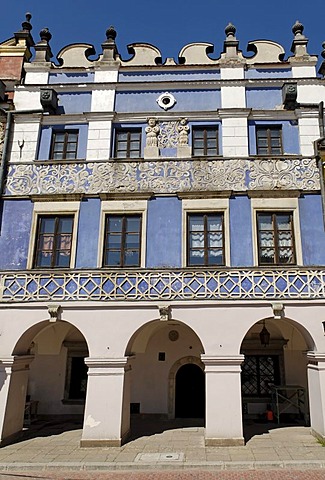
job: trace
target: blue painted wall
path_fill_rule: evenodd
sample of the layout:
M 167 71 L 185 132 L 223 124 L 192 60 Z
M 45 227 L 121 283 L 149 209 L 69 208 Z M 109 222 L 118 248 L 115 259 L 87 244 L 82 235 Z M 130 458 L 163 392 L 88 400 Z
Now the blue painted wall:
M 230 199 L 229 207 L 230 225 L 230 245 L 231 267 L 237 267 L 241 266 L 246 267 L 253 266 L 253 254 L 252 231 L 252 224 L 250 198 L 244 196 L 238 196 Z
M 220 70 L 213 70 L 209 71 L 173 71 L 151 72 L 123 72 L 119 73 L 118 82 L 134 82 L 151 81 L 151 82 L 158 81 L 185 81 L 208 80 L 215 80 L 220 79 Z
M 98 243 L 99 235 L 100 215 L 101 201 L 97 198 L 89 198 L 82 201 L 80 205 L 78 233 L 77 243 L 76 268 L 97 268 Z
M 252 78 L 291 78 L 292 76 L 292 71 L 290 68 L 282 69 L 259 69 L 251 68 L 245 71 L 245 78 L 249 79 Z
M 322 204 L 320 195 L 310 195 L 306 194 L 301 198 L 299 198 L 299 207 L 300 223 L 302 247 L 303 259 L 303 264 L 306 266 L 325 266 L 325 236 L 323 219 L 322 214 Z
M 147 226 L 147 242 L 146 265 L 148 268 L 163 267 L 181 267 L 182 233 L 182 208 L 181 201 L 175 197 L 159 197 L 148 201 Z
M 84 73 L 83 72 L 77 73 L 73 72 L 75 73 L 51 73 L 49 76 L 49 84 L 57 84 L 76 83 L 80 84 L 85 83 L 92 83 L 94 80 L 94 72 L 90 72 Z
M 246 104 L 247 108 L 264 109 L 273 109 L 278 106 L 282 105 L 282 93 L 281 88 L 246 88 Z
M 32 202 L 29 200 L 5 200 L 4 205 L 0 239 L 0 269 L 6 270 L 22 270 L 26 269 L 32 218 L 33 206 Z
M 169 93 L 173 94 L 177 102 L 170 110 L 171 112 L 196 111 L 211 111 L 216 110 L 221 107 L 221 95 L 220 90 L 197 90 L 179 91 L 169 90 Z M 156 99 L 165 91 L 134 91 L 132 92 L 116 92 L 115 109 L 118 112 L 164 112 L 158 105 Z
M 293 121 L 254 121 L 256 122 L 249 121 L 249 151 L 251 155 L 256 155 L 256 126 L 268 126 L 281 125 L 282 129 L 282 134 L 283 148 L 284 154 L 300 154 L 299 135 L 299 131 L 297 122 Z
M 75 92 L 71 92 L 67 93 L 62 93 L 58 94 L 58 101 L 59 109 L 58 108 L 59 113 L 66 113 L 64 114 L 75 113 L 90 112 L 91 108 L 91 92 L 81 92 L 83 93 Z
M 39 145 L 37 159 L 42 160 L 48 160 L 50 155 L 51 141 L 53 132 L 56 130 L 79 130 L 78 144 L 77 149 L 77 159 L 85 159 L 86 157 L 88 134 L 88 124 L 77 124 L 73 125 L 69 124 L 70 125 L 48 125 L 41 128 Z

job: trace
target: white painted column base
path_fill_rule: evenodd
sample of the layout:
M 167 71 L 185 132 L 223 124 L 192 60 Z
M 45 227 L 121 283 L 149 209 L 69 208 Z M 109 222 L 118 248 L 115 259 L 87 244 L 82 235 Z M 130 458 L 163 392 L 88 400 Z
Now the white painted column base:
M 244 355 L 224 356 L 217 356 L 201 355 L 201 359 L 205 366 L 206 386 L 206 413 L 205 444 L 208 446 L 227 446 L 244 445 L 242 416 L 241 381 L 240 377 L 241 371 L 241 364 L 244 359 Z
M 121 446 L 128 436 L 130 432 L 130 406 L 128 401 L 126 372 L 127 357 L 121 358 L 86 358 L 85 362 L 89 368 L 88 373 L 88 381 L 83 430 L 80 446 L 84 447 L 113 446 Z
M 28 355 L 24 356 L 11 356 L 0 359 L 0 382 L 1 386 L 0 393 L 0 446 L 3 446 L 15 440 L 21 433 L 23 428 L 29 367 L 29 366 L 34 357 Z
M 310 410 L 311 432 L 315 437 L 323 441 L 325 440 L 325 354 L 316 352 L 308 352 L 307 357 L 309 361 L 307 366 L 308 376 L 308 382 L 309 404 Z

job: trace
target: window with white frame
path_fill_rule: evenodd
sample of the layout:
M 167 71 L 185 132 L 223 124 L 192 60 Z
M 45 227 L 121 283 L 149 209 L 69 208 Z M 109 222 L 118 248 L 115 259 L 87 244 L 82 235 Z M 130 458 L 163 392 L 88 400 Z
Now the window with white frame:
M 259 262 L 260 265 L 265 265 L 272 264 L 276 265 L 283 264 L 295 264 L 296 260 L 293 227 L 293 216 L 292 212 L 258 212 L 257 215 L 258 240 Z
M 27 263 L 27 268 L 70 268 L 74 267 L 75 262 L 77 235 L 78 220 L 80 205 L 80 201 L 52 202 L 41 202 L 36 201 L 34 205 L 33 217 L 31 230 Z
M 147 200 L 115 200 L 111 201 L 102 201 L 101 206 L 101 218 L 99 239 L 98 262 L 99 267 L 127 268 L 129 267 L 145 267 L 147 208 Z
M 299 205 L 297 197 L 277 198 L 251 197 L 252 216 L 254 265 L 303 265 L 303 260 L 301 242 L 299 214 Z
M 183 247 L 182 262 L 183 266 L 195 267 L 196 266 L 223 266 L 230 265 L 230 249 L 229 226 L 229 198 L 212 198 L 210 199 L 182 199 L 183 237 Z
M 224 265 L 225 261 L 224 246 L 224 216 L 222 212 L 206 213 L 196 212 L 198 213 L 187 213 L 187 266 L 203 266 Z

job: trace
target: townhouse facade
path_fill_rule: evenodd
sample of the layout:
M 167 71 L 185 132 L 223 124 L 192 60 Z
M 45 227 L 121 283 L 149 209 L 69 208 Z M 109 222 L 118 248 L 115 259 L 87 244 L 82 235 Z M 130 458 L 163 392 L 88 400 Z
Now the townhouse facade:
M 163 59 L 159 48 L 139 42 L 128 47 L 131 58 L 124 61 L 118 53 L 115 28 L 109 27 L 98 58 L 91 44 L 74 44 L 63 47 L 54 63 L 50 45 L 51 33 L 43 28 L 33 57 L 24 59 L 22 80 L 14 89 L 12 113 L 6 113 L 9 132 L 1 160 L 4 174 L 0 244 L 0 433 L 2 445 L 10 441 L 22 430 L 26 400 L 37 402 L 39 415 L 65 416 L 84 415 L 81 445 L 119 445 L 130 436 L 130 415 L 155 415 L 164 418 L 200 418 L 204 424 L 207 445 L 236 445 L 244 443 L 245 420 L 260 418 L 270 404 L 277 420 L 304 421 L 316 436 L 325 437 L 325 269 L 325 241 L 323 215 L 323 156 L 325 82 L 323 67 L 316 73 L 317 56 L 309 55 L 303 25 L 297 22 L 293 27 L 292 55 L 287 56 L 281 44 L 259 39 L 248 44 L 249 57 L 242 55 L 233 24 L 226 26 L 223 50 L 217 59 L 211 43 L 191 43 L 182 48 L 177 59 Z

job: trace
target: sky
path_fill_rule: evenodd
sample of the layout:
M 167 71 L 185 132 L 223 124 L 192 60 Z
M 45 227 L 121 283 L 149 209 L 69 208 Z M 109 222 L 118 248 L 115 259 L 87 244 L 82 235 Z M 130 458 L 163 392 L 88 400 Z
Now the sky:
M 196 42 L 206 42 L 214 44 L 214 53 L 210 56 L 217 59 L 222 51 L 225 37 L 224 28 L 230 21 L 236 26 L 240 49 L 248 56 L 246 48 L 249 41 L 261 39 L 274 40 L 285 48 L 286 56 L 291 56 L 290 49 L 293 36 L 291 29 L 297 19 L 305 26 L 304 33 L 309 40 L 308 50 L 310 54 L 320 55 L 325 37 L 325 0 L 268 0 L 191 0 L 116 0 L 55 0 L 49 3 L 42 0 L 13 0 L 6 3 L 1 13 L 1 28 L 0 41 L 10 38 L 14 32 L 21 29 L 21 23 L 28 11 L 32 14 L 33 36 L 35 42 L 39 41 L 39 30 L 48 26 L 53 37 L 50 44 L 54 56 L 52 62 L 63 47 L 71 43 L 88 43 L 94 45 L 97 54 L 101 53 L 101 43 L 106 39 L 105 32 L 110 25 L 114 26 L 117 32 L 116 44 L 124 61 L 130 58 L 126 45 L 139 42 L 154 44 L 161 52 L 163 60 L 167 57 L 178 58 L 179 52 L 185 44 Z

